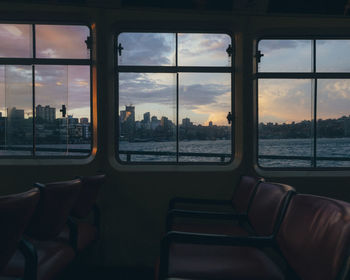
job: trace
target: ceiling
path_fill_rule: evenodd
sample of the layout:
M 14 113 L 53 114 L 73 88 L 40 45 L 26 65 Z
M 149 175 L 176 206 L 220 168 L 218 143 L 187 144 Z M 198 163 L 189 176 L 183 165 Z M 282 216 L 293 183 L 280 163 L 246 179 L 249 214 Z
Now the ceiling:
M 58 5 L 62 4 L 99 7 L 118 8 L 124 7 L 129 8 L 133 7 L 147 9 L 151 8 L 164 9 L 184 9 L 193 10 L 216 11 L 241 11 L 265 13 L 306 14 L 339 15 L 350 14 L 350 0 L 12 0 L 11 3 L 15 2 L 30 3 L 41 3 Z M 0 0 L 2 2 L 9 2 L 9 0 Z M 346 9 L 346 5 L 348 5 L 348 9 Z

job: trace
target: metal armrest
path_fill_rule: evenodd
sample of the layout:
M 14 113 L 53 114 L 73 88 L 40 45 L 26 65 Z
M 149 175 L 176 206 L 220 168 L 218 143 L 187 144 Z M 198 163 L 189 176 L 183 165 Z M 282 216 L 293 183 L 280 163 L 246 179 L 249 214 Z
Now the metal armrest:
M 194 210 L 193 210 L 171 209 L 173 210 L 168 211 L 168 216 L 179 217 L 199 218 L 200 219 L 221 219 L 225 220 L 230 219 L 230 220 L 237 219 L 235 220 L 246 219 L 248 215 L 243 214 L 239 214 L 227 212 L 206 211 Z
M 214 212 L 206 211 L 188 210 L 175 209 L 168 211 L 168 212 L 166 220 L 166 231 L 170 230 L 173 223 L 173 219 L 178 217 L 183 218 L 191 218 L 204 219 L 225 220 L 236 220 L 240 223 L 242 223 L 248 219 L 246 214 L 239 214 L 224 212 Z
M 169 203 L 169 210 L 174 209 L 176 204 L 178 203 L 189 204 L 210 205 L 232 205 L 232 201 L 230 200 L 224 200 L 204 199 L 188 198 L 180 197 L 176 197 L 172 199 L 171 199 Z
M 190 233 L 186 232 L 170 231 L 164 236 L 163 243 L 171 244 L 171 242 L 182 243 L 198 244 L 209 245 L 218 245 L 237 246 L 260 247 L 266 247 L 273 246 L 274 239 L 273 236 L 236 236 L 217 234 Z
M 23 280 L 36 280 L 37 278 L 37 272 L 38 260 L 37 253 L 36 249 L 33 244 L 28 241 L 24 239 L 21 239 L 19 245 L 19 249 L 20 251 L 23 255 L 25 259 L 25 264 L 24 275 Z

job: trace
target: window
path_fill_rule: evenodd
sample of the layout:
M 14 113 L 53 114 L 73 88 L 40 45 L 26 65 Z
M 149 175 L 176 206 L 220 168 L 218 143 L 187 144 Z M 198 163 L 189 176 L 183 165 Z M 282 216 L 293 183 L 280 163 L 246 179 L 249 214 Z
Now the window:
M 258 162 L 261 167 L 275 167 L 323 168 L 350 167 L 350 40 L 342 39 L 311 39 L 307 40 L 285 39 L 264 39 L 259 42 L 257 54 L 258 70 L 257 76 L 258 88 Z
M 80 157 L 89 155 L 91 150 L 90 83 L 90 68 L 91 62 L 89 44 L 90 32 L 88 26 L 68 25 L 14 24 L 0 24 L 0 157 L 58 157 L 76 156 Z
M 142 33 L 131 32 L 119 34 L 116 44 L 118 74 L 118 112 L 117 123 L 118 127 L 117 146 L 118 159 L 123 163 L 229 163 L 232 159 L 233 150 L 232 137 L 232 121 L 228 122 L 227 116 L 232 113 L 232 59 L 233 55 L 231 37 L 225 34 L 169 33 Z

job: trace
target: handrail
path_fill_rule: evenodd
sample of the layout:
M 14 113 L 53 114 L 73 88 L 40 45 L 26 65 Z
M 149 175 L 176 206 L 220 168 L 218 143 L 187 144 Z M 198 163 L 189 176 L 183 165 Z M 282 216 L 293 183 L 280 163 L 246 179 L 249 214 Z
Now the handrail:
M 125 150 L 121 150 L 118 154 L 126 154 L 127 158 L 127 162 L 131 162 L 131 155 L 141 155 L 176 156 L 176 152 L 164 151 L 139 151 Z M 43 147 L 37 146 L 35 151 L 60 152 L 66 152 L 67 150 L 72 153 L 81 153 L 90 152 L 92 149 L 80 148 L 72 148 L 68 147 L 64 148 L 50 147 Z M 184 152 L 180 152 L 179 156 L 205 157 L 216 157 L 220 158 L 221 162 L 225 162 L 225 158 L 230 158 L 233 156 L 231 154 L 221 153 L 198 153 Z M 310 160 L 313 158 L 310 156 L 301 156 L 275 155 L 259 155 L 258 158 L 261 159 L 269 159 L 292 160 Z M 32 151 L 31 147 L 21 146 L 0 146 L 0 150 L 26 151 Z M 332 157 L 326 156 L 324 157 L 317 157 L 317 160 L 324 161 L 350 161 L 350 157 Z

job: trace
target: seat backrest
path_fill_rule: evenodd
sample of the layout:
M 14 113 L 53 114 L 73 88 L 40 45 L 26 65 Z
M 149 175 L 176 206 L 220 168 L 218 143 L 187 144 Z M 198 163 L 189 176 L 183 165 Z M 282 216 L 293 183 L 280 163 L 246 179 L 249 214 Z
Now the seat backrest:
M 67 221 L 69 214 L 77 199 L 81 188 L 81 179 L 74 179 L 76 180 L 57 182 L 45 184 L 36 183 L 35 185 L 39 187 L 40 191 L 40 199 L 37 208 L 29 225 L 26 231 L 26 234 L 35 239 L 42 240 L 47 240 L 53 238 L 59 234 Z
M 288 202 L 290 197 L 294 192 L 294 188 L 288 185 L 276 183 L 262 182 L 258 185 L 255 195 L 252 200 L 248 213 L 248 218 L 251 226 L 256 234 L 265 236 L 275 234 L 279 226 L 281 218 L 282 218 L 285 211 L 286 205 Z
M 26 192 L 0 197 L 0 267 L 0 272 L 4 268 L 11 257 L 15 253 L 22 235 L 34 212 L 40 197 L 39 189 L 34 188 Z
M 250 202 L 254 194 L 255 189 L 258 183 L 264 180 L 261 178 L 252 176 L 242 175 L 240 179 L 239 183 L 235 190 L 234 194 L 232 198 L 232 205 L 235 210 L 239 213 L 244 214 L 242 213 L 247 213 Z
M 289 206 L 277 236 L 277 241 L 281 251 L 290 266 L 301 279 L 308 279 L 329 280 L 336 279 L 342 268 L 344 261 L 349 253 L 350 231 L 350 204 L 345 202 L 311 195 L 297 194 L 292 199 Z
M 79 196 L 71 212 L 71 215 L 78 218 L 84 218 L 89 215 L 97 199 L 98 193 L 102 185 L 104 184 L 106 176 L 103 174 L 99 175 L 91 176 L 85 176 L 80 178 L 82 182 L 82 187 L 80 191 Z

